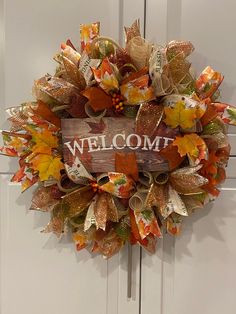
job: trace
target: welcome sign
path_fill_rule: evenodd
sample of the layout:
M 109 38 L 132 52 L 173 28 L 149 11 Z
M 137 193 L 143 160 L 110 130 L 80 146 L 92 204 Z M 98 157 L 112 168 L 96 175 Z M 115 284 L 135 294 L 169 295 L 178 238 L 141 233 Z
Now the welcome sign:
M 135 131 L 135 120 L 123 117 L 121 118 L 106 117 L 99 120 L 90 118 L 86 119 L 62 119 L 62 131 L 64 158 L 65 163 L 72 166 L 77 156 L 89 172 L 108 172 L 115 171 L 115 154 L 118 152 L 135 152 L 139 171 L 159 171 L 168 170 L 168 163 L 160 156 L 159 151 L 173 141 L 174 138 L 165 136 L 165 129 L 160 126 L 155 133 L 150 137 L 146 135 L 137 134 Z

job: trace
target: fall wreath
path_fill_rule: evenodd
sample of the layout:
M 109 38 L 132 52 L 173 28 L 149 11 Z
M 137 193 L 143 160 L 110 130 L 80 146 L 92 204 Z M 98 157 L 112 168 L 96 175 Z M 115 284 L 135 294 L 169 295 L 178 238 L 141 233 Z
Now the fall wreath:
M 203 207 L 220 194 L 217 187 L 225 178 L 225 170 L 230 152 L 226 124 L 236 125 L 236 108 L 218 101 L 219 88 L 224 76 L 207 66 L 196 79 L 188 59 L 194 48 L 189 41 L 172 41 L 164 47 L 146 40 L 140 35 L 139 21 L 135 21 L 132 26 L 125 28 L 125 48 L 120 47 L 114 40 L 99 35 L 99 22 L 80 26 L 80 53 L 69 40 L 61 45 L 61 51 L 54 56 L 57 66 L 54 76 L 48 74 L 34 82 L 33 91 L 35 100 L 7 109 L 11 126 L 10 131 L 2 131 L 4 146 L 0 148 L 1 154 L 19 158 L 19 169 L 12 178 L 12 182 L 21 182 L 23 192 L 37 182 L 30 209 L 51 212 L 51 220 L 42 232 L 53 232 L 59 237 L 66 232 L 70 232 L 78 250 L 85 248 L 109 257 L 118 252 L 127 241 L 133 244 L 139 244 L 150 252 L 154 252 L 157 240 L 166 232 L 175 235 L 179 234 L 183 219 L 197 209 Z

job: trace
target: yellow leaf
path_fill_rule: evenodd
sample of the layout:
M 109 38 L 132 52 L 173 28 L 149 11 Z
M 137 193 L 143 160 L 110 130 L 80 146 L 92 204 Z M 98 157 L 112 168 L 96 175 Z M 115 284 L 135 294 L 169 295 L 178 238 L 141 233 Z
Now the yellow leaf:
M 32 140 L 35 144 L 32 148 L 32 152 L 36 153 L 49 154 L 50 156 L 52 148 L 57 148 L 58 146 L 58 138 L 54 135 L 48 130 L 44 130 L 44 131 L 37 133 L 35 130 L 32 135 Z
M 192 128 L 194 125 L 194 121 L 197 117 L 195 108 L 186 108 L 184 102 L 179 100 L 173 108 L 171 107 L 165 107 L 164 110 L 166 116 L 165 120 L 164 120 L 167 125 L 175 129 L 178 125 L 179 126 L 184 129 Z
M 47 180 L 51 177 L 56 178 L 54 179 L 60 180 L 61 174 L 60 175 L 60 170 L 64 169 L 64 166 L 62 162 L 60 157 L 55 157 L 45 154 L 38 154 L 32 161 L 32 163 L 31 168 L 39 172 L 39 177 L 41 181 L 43 181 Z
M 104 58 L 106 59 L 103 59 L 102 63 L 99 69 L 93 69 L 92 68 L 95 79 L 99 84 L 102 89 L 108 93 L 112 91 L 113 90 L 117 90 L 119 87 L 119 83 L 117 79 L 114 71 L 111 64 L 108 59 L 109 58 Z
M 148 75 L 144 75 L 140 77 L 139 77 L 134 80 L 127 83 L 121 85 L 120 88 L 121 95 L 125 98 L 125 103 L 129 104 L 130 105 L 135 105 L 140 104 L 140 103 L 149 101 L 155 98 L 154 96 L 154 92 L 152 87 L 148 86 L 149 82 L 149 77 Z
M 175 137 L 177 138 L 173 141 L 173 145 L 178 147 L 178 151 L 181 156 L 181 157 L 186 155 L 187 154 L 188 154 L 193 157 L 199 157 L 200 149 L 201 147 L 205 147 L 206 146 L 204 140 L 196 134 L 188 134 L 181 137 Z

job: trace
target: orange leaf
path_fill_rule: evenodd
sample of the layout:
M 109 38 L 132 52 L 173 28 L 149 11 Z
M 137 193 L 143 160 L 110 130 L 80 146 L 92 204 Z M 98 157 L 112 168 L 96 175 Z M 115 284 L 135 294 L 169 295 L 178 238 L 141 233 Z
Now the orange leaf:
M 209 153 L 209 159 L 202 162 L 203 164 L 203 166 L 201 170 L 200 171 L 202 175 L 206 177 L 209 181 L 209 185 L 210 185 L 214 186 L 219 184 L 224 181 L 226 176 L 225 173 L 225 169 L 219 166 L 219 163 L 221 158 L 215 154 L 217 153 L 213 151 Z
M 81 94 L 87 98 L 89 99 L 91 107 L 92 107 L 95 112 L 100 111 L 109 108 L 111 108 L 113 104 L 112 103 L 112 97 L 106 94 L 101 88 L 95 87 L 89 87 L 88 89 L 84 90 Z
M 164 110 L 166 116 L 165 120 L 164 120 L 167 125 L 173 127 L 171 128 L 175 128 L 178 126 L 182 127 L 184 129 L 192 128 L 194 126 L 195 120 L 197 117 L 195 108 L 191 108 L 187 109 L 183 101 L 180 101 L 176 103 L 176 104 L 173 108 L 171 107 L 165 107 Z
M 200 149 L 200 147 L 204 147 L 206 146 L 204 140 L 196 134 L 192 133 L 194 134 L 189 134 L 185 135 L 182 137 L 175 137 L 177 138 L 173 141 L 173 145 L 178 147 L 178 151 L 181 157 L 182 157 L 188 154 L 193 157 L 199 157 Z
M 94 77 L 97 82 L 98 82 L 100 87 L 108 93 L 112 91 L 113 90 L 117 90 L 119 87 L 119 83 L 116 77 L 111 64 L 108 59 L 108 58 L 103 59 L 103 60 L 99 69 L 92 69 L 93 71 Z
M 228 146 L 224 147 L 221 148 L 217 150 L 216 154 L 219 158 L 220 160 L 224 162 L 227 161 L 228 161 L 230 155 L 231 147 L 229 144 Z
M 154 91 L 152 87 L 148 86 L 149 82 L 149 77 L 148 75 L 144 75 L 136 79 L 120 86 L 120 91 L 121 95 L 125 98 L 125 103 L 132 105 L 136 105 L 137 104 L 146 102 L 154 99 Z
M 39 172 L 39 177 L 41 181 L 43 181 L 48 180 L 51 176 L 55 179 L 60 180 L 61 175 L 60 172 L 64 167 L 60 157 L 55 157 L 45 154 L 38 154 L 32 161 L 32 163 L 31 168 Z
M 130 153 L 116 153 L 115 158 L 115 166 L 116 172 L 123 173 L 127 175 L 130 175 L 136 182 L 138 179 L 138 168 L 136 158 L 136 156 L 134 152 Z
M 219 193 L 220 195 L 220 190 L 215 187 L 215 186 L 211 184 L 208 184 L 202 187 L 205 191 L 206 191 L 214 196 L 218 197 Z
M 61 122 L 59 118 L 54 114 L 48 106 L 48 105 L 41 101 L 37 101 L 37 106 L 36 108 L 32 107 L 33 111 L 38 115 L 44 119 L 50 122 L 59 128 L 60 128 L 61 124 Z
M 172 170 L 176 168 L 181 164 L 184 159 L 183 155 L 182 158 L 178 152 L 178 148 L 176 147 L 172 144 L 171 144 L 164 148 L 159 152 L 161 156 L 167 160 L 168 160 L 169 166 L 169 170 Z

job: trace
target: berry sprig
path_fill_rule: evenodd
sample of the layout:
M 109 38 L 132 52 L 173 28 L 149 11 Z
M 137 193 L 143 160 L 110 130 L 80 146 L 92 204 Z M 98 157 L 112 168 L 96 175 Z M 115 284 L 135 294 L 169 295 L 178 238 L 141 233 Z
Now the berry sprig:
M 124 109 L 124 97 L 120 94 L 116 92 L 113 92 L 112 97 L 112 102 L 116 112 L 121 113 Z
M 97 182 L 96 181 L 92 181 L 91 180 L 90 185 L 92 188 L 94 193 L 99 192 L 101 191 Z

